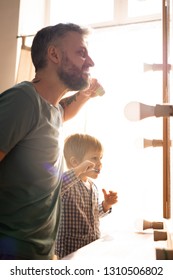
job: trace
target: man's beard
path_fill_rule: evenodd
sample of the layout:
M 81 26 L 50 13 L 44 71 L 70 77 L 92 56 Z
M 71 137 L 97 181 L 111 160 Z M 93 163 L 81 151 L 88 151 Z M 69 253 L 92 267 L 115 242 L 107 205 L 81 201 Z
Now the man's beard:
M 64 53 L 62 58 L 61 65 L 61 69 L 58 70 L 58 76 L 71 91 L 76 91 L 84 89 L 89 86 L 89 80 L 82 77 L 82 70 L 81 70 L 75 66 L 65 54 Z

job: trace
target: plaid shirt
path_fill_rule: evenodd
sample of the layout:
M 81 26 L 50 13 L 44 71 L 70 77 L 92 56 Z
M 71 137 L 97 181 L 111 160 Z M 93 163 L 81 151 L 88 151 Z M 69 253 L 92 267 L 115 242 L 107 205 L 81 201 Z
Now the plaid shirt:
M 99 203 L 98 198 L 98 191 L 96 185 L 91 181 L 89 181 L 91 188 L 87 188 L 84 183 L 76 176 L 73 170 L 69 170 L 63 174 L 63 183 L 61 192 L 62 206 L 61 222 L 56 242 L 55 253 L 61 258 L 92 242 L 100 237 L 99 222 L 99 218 L 102 217 L 111 212 L 111 209 L 105 213 L 103 210 L 102 203 Z

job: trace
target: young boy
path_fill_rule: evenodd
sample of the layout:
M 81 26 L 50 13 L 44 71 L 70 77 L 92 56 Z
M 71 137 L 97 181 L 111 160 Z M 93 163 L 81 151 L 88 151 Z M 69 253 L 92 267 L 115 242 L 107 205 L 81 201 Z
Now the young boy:
M 104 199 L 102 203 L 99 203 L 97 187 L 90 178 L 95 179 L 97 178 L 101 170 L 102 166 L 101 162 L 103 154 L 103 148 L 99 140 L 89 135 L 83 134 L 75 134 L 66 138 L 64 148 L 64 155 L 68 171 L 64 172 L 63 177 L 63 183 L 61 192 L 62 206 L 61 222 L 57 238 L 55 252 L 58 257 L 61 258 L 94 241 L 100 237 L 99 222 L 99 218 L 102 217 L 111 212 L 111 206 L 117 202 L 117 193 L 110 190 L 108 194 L 103 188 Z

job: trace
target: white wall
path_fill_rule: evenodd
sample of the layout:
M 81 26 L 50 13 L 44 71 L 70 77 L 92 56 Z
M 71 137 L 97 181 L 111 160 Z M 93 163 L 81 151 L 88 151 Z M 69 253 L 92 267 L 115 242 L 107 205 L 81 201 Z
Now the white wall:
M 45 26 L 49 24 L 49 17 L 47 16 L 49 11 L 49 0 L 0 0 L 0 36 L 1 40 L 0 47 L 0 93 L 6 89 L 10 87 L 15 83 L 16 73 L 16 68 L 18 64 L 18 60 L 19 54 L 20 49 L 21 39 L 17 39 L 17 35 L 27 35 L 34 34 L 40 29 Z
M 10 86 L 13 85 L 15 78 L 16 54 L 17 50 L 17 41 L 16 37 L 18 33 L 18 29 L 19 9 L 19 4 L 20 0 L 0 0 L 0 41 L 0 92 L 1 92 Z

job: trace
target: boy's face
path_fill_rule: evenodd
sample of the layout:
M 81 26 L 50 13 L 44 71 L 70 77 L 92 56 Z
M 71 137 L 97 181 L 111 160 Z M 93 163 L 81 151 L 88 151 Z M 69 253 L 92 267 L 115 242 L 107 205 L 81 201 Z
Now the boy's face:
M 101 170 L 102 166 L 102 165 L 101 161 L 103 156 L 102 152 L 98 151 L 90 151 L 86 153 L 82 161 L 88 160 L 94 163 L 96 165 L 94 166 L 92 171 L 88 171 L 83 174 L 82 175 L 83 179 L 87 177 L 89 177 L 95 179 L 97 178 Z

